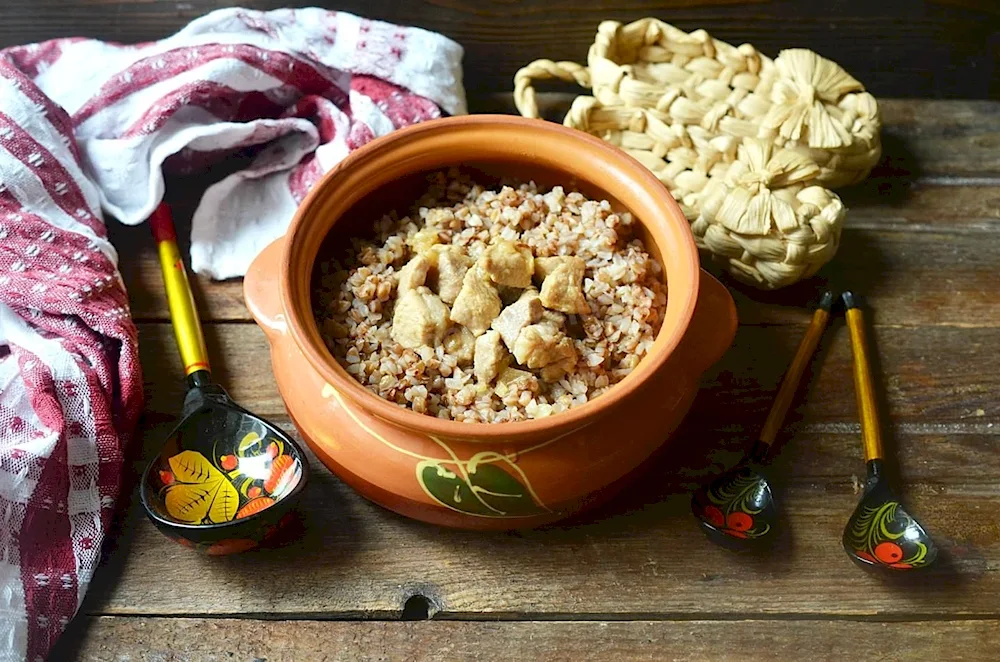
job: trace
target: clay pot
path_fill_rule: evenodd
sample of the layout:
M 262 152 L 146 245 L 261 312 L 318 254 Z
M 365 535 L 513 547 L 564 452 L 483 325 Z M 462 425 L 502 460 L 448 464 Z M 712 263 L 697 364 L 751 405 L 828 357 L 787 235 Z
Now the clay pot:
M 244 281 L 246 305 L 269 338 L 275 378 L 291 417 L 318 458 L 360 494 L 400 514 L 437 524 L 474 529 L 506 529 L 536 526 L 568 516 L 599 499 L 612 486 L 617 486 L 674 432 L 693 401 L 700 375 L 718 360 L 731 343 L 736 329 L 735 305 L 724 287 L 701 269 L 688 223 L 667 190 L 646 168 L 620 150 L 586 134 L 551 123 L 508 116 L 479 115 L 436 120 L 391 133 L 355 151 L 321 181 L 301 205 L 286 236 L 267 247 L 253 263 Z M 592 198 L 608 199 L 615 208 L 630 210 L 641 223 L 639 234 L 664 265 L 670 292 L 663 325 L 651 351 L 628 377 L 601 396 L 583 405 L 545 419 L 499 424 L 464 423 L 418 414 L 383 400 L 357 383 L 337 362 L 324 345 L 311 310 L 311 286 L 318 253 L 336 249 L 350 236 L 370 231 L 372 220 L 392 208 L 407 210 L 421 190 L 423 172 L 458 164 L 474 167 L 487 174 L 577 189 Z

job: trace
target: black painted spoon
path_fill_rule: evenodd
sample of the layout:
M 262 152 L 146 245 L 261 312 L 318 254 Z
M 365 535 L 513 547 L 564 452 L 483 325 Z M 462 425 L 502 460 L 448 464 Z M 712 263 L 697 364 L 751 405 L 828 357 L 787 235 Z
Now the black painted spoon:
M 692 510 L 706 534 L 714 541 L 729 547 L 743 547 L 749 544 L 763 541 L 775 527 L 778 517 L 771 485 L 763 468 L 771 459 L 773 442 L 789 408 L 806 366 L 816 350 L 818 342 L 827 325 L 834 296 L 831 291 L 823 293 L 810 325 L 783 380 L 768 416 L 758 438 L 735 468 L 719 476 L 707 486 L 695 492 L 692 499 Z
M 843 536 L 843 547 L 854 562 L 866 567 L 898 571 L 922 568 L 931 564 L 937 556 L 937 547 L 925 529 L 903 508 L 889 483 L 884 470 L 883 450 L 863 316 L 854 293 L 847 291 L 842 295 L 852 347 L 854 380 L 861 423 L 862 439 L 867 471 L 867 477 L 862 497 L 846 527 Z
M 161 532 L 184 545 L 217 555 L 244 551 L 272 541 L 291 519 L 285 518 L 306 484 L 309 466 L 299 445 L 281 429 L 237 405 L 213 379 L 197 309 L 176 240 L 176 234 L 169 208 L 161 203 L 149 220 L 157 245 L 172 322 L 188 389 L 182 406 L 182 418 L 147 467 L 141 484 L 140 497 L 147 514 Z

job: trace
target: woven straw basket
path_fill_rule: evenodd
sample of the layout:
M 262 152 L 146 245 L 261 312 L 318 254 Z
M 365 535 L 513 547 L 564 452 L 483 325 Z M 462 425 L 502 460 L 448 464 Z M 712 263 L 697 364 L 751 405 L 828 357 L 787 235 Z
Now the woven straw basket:
M 836 253 L 846 210 L 831 189 L 863 180 L 880 157 L 880 120 L 876 100 L 837 64 L 803 48 L 783 51 L 772 61 L 748 44 L 736 47 L 714 39 L 703 30 L 687 33 L 651 17 L 625 25 L 614 21 L 601 22 L 586 65 L 540 59 L 521 69 L 515 76 L 515 103 L 522 116 L 538 117 L 533 80 L 557 78 L 592 89 L 592 96 L 577 97 L 563 124 L 594 134 L 626 150 L 650 169 L 669 188 L 689 220 L 700 249 L 707 250 L 737 278 L 763 288 L 780 288 L 812 275 Z

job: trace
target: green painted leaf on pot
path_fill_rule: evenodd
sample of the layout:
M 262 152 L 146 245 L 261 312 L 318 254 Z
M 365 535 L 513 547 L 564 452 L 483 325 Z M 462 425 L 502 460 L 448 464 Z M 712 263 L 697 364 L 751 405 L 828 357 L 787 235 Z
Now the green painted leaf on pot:
M 444 506 L 472 515 L 488 517 L 513 517 L 537 515 L 548 511 L 534 500 L 529 488 L 501 465 L 510 464 L 507 459 L 495 453 L 481 453 L 459 467 L 455 462 L 447 460 L 426 460 L 417 464 L 416 472 L 418 481 L 429 495 Z

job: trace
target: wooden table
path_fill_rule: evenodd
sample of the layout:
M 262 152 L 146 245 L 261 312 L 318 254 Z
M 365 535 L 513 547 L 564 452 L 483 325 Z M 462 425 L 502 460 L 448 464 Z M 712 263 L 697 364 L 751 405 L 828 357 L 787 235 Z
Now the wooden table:
M 839 255 L 815 280 L 769 295 L 733 287 L 742 323 L 733 348 L 706 380 L 694 408 L 670 450 L 623 497 L 575 522 L 534 531 L 488 534 L 446 530 L 404 519 L 366 502 L 313 460 L 314 477 L 301 508 L 308 528 L 302 539 L 283 549 L 223 558 L 206 558 L 166 540 L 144 519 L 136 499 L 75 623 L 51 659 L 120 660 L 404 660 L 835 659 L 995 659 L 1000 632 L 1000 347 L 1000 102 L 883 100 L 885 160 L 868 182 L 842 193 L 850 211 Z M 689 489 L 737 460 L 747 437 L 758 429 L 810 315 L 803 305 L 827 280 L 868 295 L 888 437 L 908 503 L 944 549 L 940 564 L 930 573 L 898 582 L 881 581 L 854 567 L 840 548 L 841 531 L 857 499 L 863 470 L 846 329 L 837 321 L 823 340 L 807 386 L 791 412 L 777 471 L 788 486 L 783 502 L 788 522 L 776 552 L 766 557 L 743 557 L 715 547 L 700 534 L 689 513 Z M 146 228 L 113 228 L 140 335 L 148 399 L 137 472 L 174 421 L 184 390 L 153 246 Z M 217 376 L 239 402 L 293 430 L 273 382 L 264 334 L 248 319 L 239 282 L 194 281 Z M 198 196 L 190 186 L 169 186 L 181 222 L 188 216 Z M 505 98 L 477 105 L 477 110 L 510 109 Z M 547 95 L 550 113 L 566 105 L 566 96 Z

